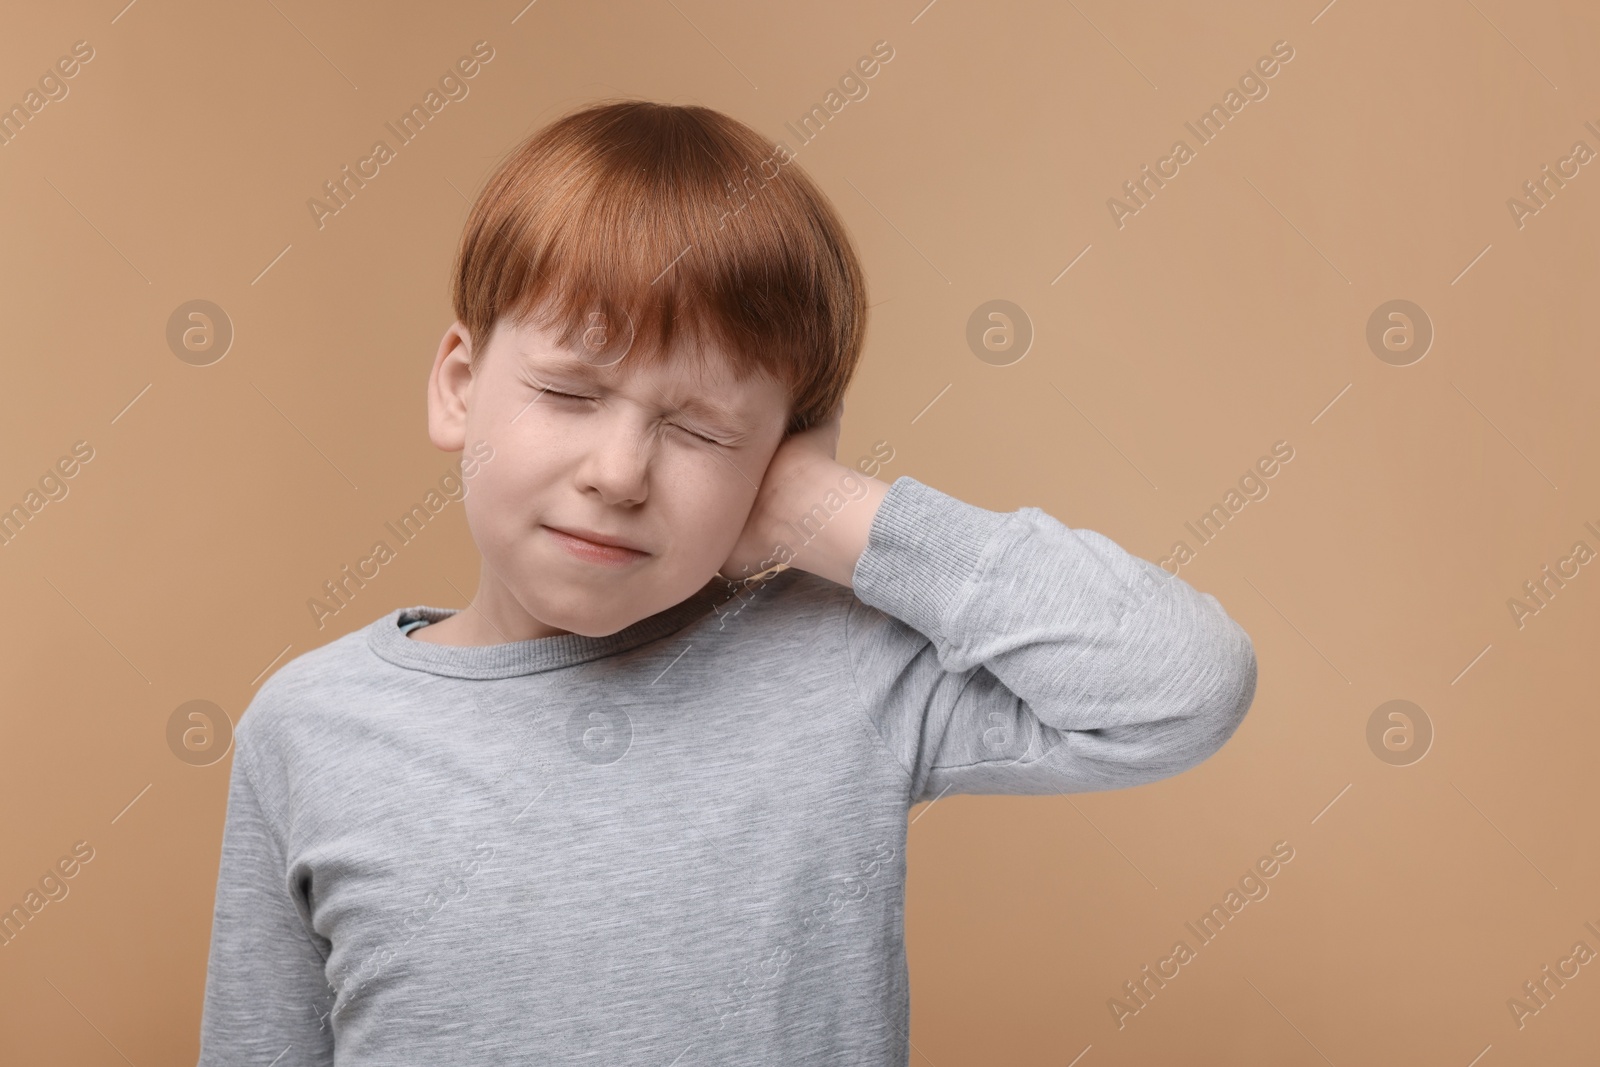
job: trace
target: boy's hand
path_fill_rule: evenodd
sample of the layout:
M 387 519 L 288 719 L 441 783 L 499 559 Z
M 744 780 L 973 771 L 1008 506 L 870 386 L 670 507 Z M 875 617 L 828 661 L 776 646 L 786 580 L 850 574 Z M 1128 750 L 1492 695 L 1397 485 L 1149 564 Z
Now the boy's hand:
M 796 534 L 785 525 L 800 516 L 809 505 L 799 501 L 805 496 L 805 485 L 818 483 L 835 465 L 844 405 L 842 401 L 828 420 L 801 432 L 789 435 L 780 442 L 766 469 L 745 525 L 728 559 L 718 571 L 724 578 L 734 581 L 750 577 L 778 562 L 772 554 L 780 540 L 798 551 L 793 542 Z
M 836 458 L 844 407 L 842 402 L 827 421 L 783 439 L 770 461 L 743 531 L 719 574 L 730 581 L 749 578 L 782 562 L 812 572 L 848 586 L 855 563 L 866 544 L 866 532 L 888 485 L 839 463 Z M 843 497 L 841 479 L 848 474 L 867 484 L 867 495 L 849 502 L 818 529 L 815 515 L 830 516 L 826 506 L 815 512 L 831 491 Z M 778 545 L 788 545 L 789 553 L 775 553 Z M 812 517 L 808 528 L 798 525 L 808 515 Z

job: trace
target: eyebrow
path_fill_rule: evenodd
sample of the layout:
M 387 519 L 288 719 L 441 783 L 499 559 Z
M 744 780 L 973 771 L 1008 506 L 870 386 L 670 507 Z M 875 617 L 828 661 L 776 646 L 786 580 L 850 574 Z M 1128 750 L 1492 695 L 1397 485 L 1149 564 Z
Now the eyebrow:
M 691 395 L 674 404 L 674 409 L 708 422 L 713 429 L 731 437 L 742 437 L 752 431 L 749 423 L 735 411 L 717 402 Z M 553 361 L 542 361 L 534 353 L 521 352 L 525 359 L 536 367 L 543 366 L 553 373 L 566 373 L 580 377 L 593 384 L 601 385 L 599 369 L 581 360 L 562 353 Z
M 732 435 L 741 435 L 748 432 L 749 428 L 744 419 L 735 412 L 720 405 L 691 395 L 677 405 L 680 410 L 695 417 L 704 419 L 723 432 Z

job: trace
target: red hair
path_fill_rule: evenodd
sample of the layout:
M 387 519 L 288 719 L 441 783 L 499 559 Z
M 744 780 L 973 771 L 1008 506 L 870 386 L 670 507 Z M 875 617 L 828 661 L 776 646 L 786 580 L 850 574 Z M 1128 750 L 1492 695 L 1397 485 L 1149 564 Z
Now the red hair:
M 739 381 L 758 371 L 785 385 L 790 398 L 789 433 L 823 422 L 841 401 L 857 364 L 865 332 L 865 277 L 843 224 L 822 192 L 782 146 L 774 146 L 745 124 L 707 107 L 624 100 L 587 105 L 543 127 L 510 152 L 481 191 L 465 225 L 454 271 L 452 298 L 456 316 L 470 334 L 474 367 L 500 319 L 560 331 L 560 344 L 570 347 L 580 331 L 596 362 L 658 363 L 680 342 L 699 360 L 712 345 L 728 356 Z

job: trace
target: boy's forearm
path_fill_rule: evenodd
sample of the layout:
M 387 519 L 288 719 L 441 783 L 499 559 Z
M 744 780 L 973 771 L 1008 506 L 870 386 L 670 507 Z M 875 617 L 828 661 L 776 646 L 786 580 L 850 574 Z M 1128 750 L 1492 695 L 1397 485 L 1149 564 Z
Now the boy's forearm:
M 845 464 L 823 458 L 792 481 L 783 511 L 791 527 L 784 539 L 796 552 L 789 565 L 852 588 L 855 565 L 866 548 L 871 525 L 891 484 L 868 476 Z

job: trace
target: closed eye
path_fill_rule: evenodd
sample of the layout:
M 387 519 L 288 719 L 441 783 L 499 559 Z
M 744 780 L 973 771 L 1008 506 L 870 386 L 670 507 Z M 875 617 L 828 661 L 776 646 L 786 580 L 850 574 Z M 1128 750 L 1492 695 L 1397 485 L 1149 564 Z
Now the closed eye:
M 542 394 L 558 397 L 583 401 L 597 400 L 599 398 L 582 396 L 560 392 L 546 387 L 542 389 Z
M 721 447 L 725 447 L 722 442 L 711 439 L 684 427 L 673 424 L 674 428 L 697 438 L 709 444 Z
M 600 398 L 564 393 L 535 383 L 541 391 L 541 395 L 546 395 L 583 402 L 588 401 L 598 401 Z M 676 424 L 669 424 L 678 430 L 711 445 L 719 447 L 729 447 L 722 442 L 715 440 Z

